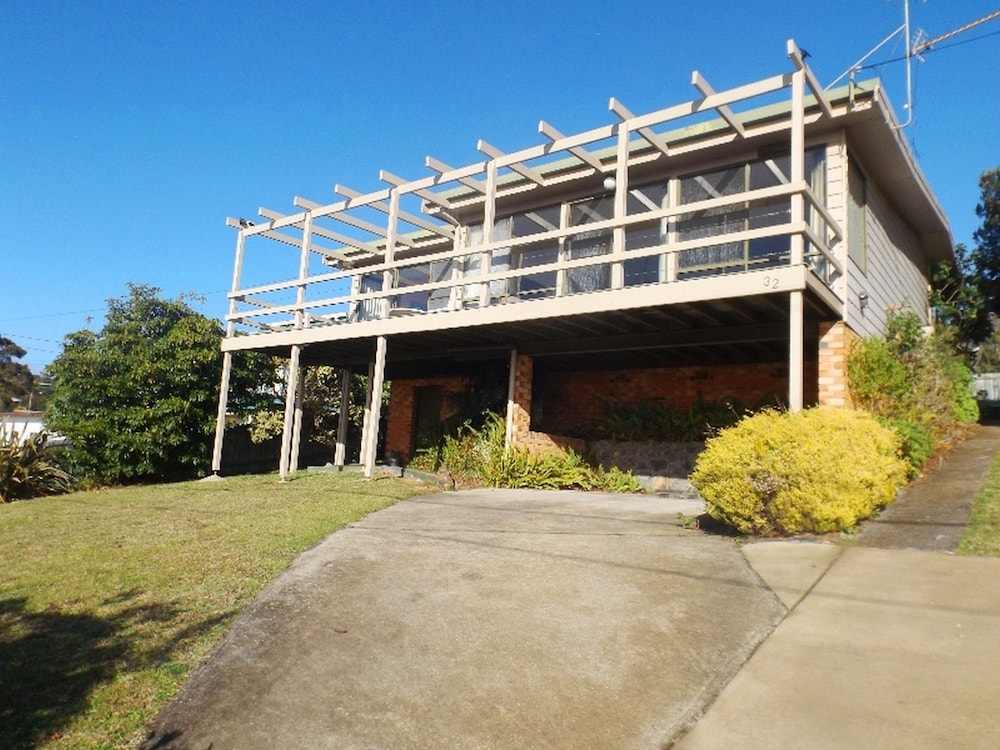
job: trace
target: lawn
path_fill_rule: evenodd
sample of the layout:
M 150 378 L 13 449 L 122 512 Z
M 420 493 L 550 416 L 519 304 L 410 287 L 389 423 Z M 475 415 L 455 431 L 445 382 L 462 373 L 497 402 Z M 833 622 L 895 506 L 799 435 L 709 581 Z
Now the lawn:
M 197 482 L 102 490 L 0 505 L 0 745 L 4 748 L 133 748 L 158 709 L 166 703 L 246 604 L 299 554 L 342 526 L 407 496 L 426 491 L 425 485 L 389 478 L 368 481 L 355 474 L 301 474 L 282 484 L 273 476 L 227 478 L 224 482 Z
M 986 481 L 977 496 L 970 521 L 964 533 L 958 549 L 958 554 L 986 556 L 1000 556 L 1000 451 L 995 456 Z

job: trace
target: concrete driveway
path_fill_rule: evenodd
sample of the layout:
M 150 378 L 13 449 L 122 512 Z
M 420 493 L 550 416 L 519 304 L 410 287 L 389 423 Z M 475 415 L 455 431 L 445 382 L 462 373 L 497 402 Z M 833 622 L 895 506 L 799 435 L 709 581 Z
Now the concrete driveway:
M 335 534 L 297 560 L 240 617 L 209 660 L 194 674 L 179 697 L 159 717 L 146 748 L 234 749 L 239 748 L 420 748 L 614 748 L 659 748 L 690 726 L 784 616 L 786 608 L 752 570 L 731 539 L 686 531 L 677 515 L 701 513 L 700 502 L 590 493 L 480 490 L 416 497 L 379 512 Z

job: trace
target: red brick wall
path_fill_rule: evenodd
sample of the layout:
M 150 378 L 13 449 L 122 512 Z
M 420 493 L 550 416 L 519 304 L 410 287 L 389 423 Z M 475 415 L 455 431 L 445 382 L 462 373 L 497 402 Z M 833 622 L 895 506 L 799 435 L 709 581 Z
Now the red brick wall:
M 552 436 L 546 438 L 542 432 L 556 435 L 576 432 L 580 427 L 598 416 L 603 399 L 633 404 L 646 400 L 656 400 L 685 412 L 700 397 L 707 402 L 735 395 L 745 406 L 753 406 L 775 393 L 783 401 L 787 399 L 788 383 L 787 362 L 774 363 L 595 371 L 538 375 L 548 381 L 543 384 L 535 383 L 536 398 L 542 393 L 541 403 L 533 405 L 542 418 L 540 424 L 532 424 L 530 418 L 533 408 L 531 391 L 533 362 L 530 357 L 518 356 L 515 390 L 515 442 L 537 450 L 553 444 Z M 414 411 L 414 395 L 416 387 L 442 386 L 442 420 L 450 416 L 447 396 L 459 392 L 468 385 L 468 380 L 460 377 L 430 378 L 392 381 L 386 441 L 386 454 L 398 453 L 404 462 L 409 460 Z M 805 398 L 806 405 L 817 403 L 819 394 L 817 361 L 805 361 Z M 831 392 L 828 387 L 823 396 L 828 397 Z
M 515 368 L 513 430 L 512 443 L 516 444 L 523 441 L 531 427 L 532 388 L 533 376 L 533 361 L 531 357 L 517 354 Z
M 549 432 L 575 432 L 581 426 L 599 416 L 602 401 L 636 404 L 645 400 L 654 400 L 682 411 L 688 410 L 699 398 L 710 402 L 734 395 L 746 406 L 752 406 L 776 393 L 784 403 L 788 390 L 788 363 L 762 364 L 718 365 L 708 366 L 549 373 L 542 391 L 545 395 L 541 405 L 542 423 L 531 427 Z M 806 362 L 805 370 L 805 403 L 815 403 L 817 398 L 816 362 Z
M 385 445 L 386 454 L 398 453 L 404 463 L 410 460 L 414 414 L 415 394 L 416 389 L 428 386 L 440 386 L 442 390 L 441 412 L 438 416 L 442 421 L 454 415 L 448 396 L 462 392 L 468 385 L 467 379 L 460 377 L 438 377 L 392 381 L 387 416 L 387 425 Z
M 852 407 L 852 402 L 848 388 L 846 364 L 847 356 L 851 342 L 856 335 L 843 321 L 832 323 L 821 323 L 819 328 L 818 403 L 822 405 L 840 407 Z

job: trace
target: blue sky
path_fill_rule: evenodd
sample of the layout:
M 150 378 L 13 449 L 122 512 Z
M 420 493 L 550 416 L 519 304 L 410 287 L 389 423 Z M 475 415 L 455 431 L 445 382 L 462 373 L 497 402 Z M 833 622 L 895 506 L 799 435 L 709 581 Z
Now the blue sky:
M 538 144 L 537 122 L 543 118 L 567 134 L 613 121 L 606 102 L 614 95 L 637 114 L 695 98 L 689 75 L 697 68 L 717 90 L 789 70 L 784 40 L 793 38 L 812 55 L 808 61 L 825 86 L 903 23 L 902 0 L 598 2 L 395 2 L 85 2 L 6 0 L 0 8 L 0 330 L 29 351 L 23 360 L 37 372 L 57 355 L 67 332 L 102 325 L 106 299 L 123 295 L 128 281 L 159 286 L 169 298 L 191 291 L 205 296 L 204 314 L 222 317 L 232 269 L 234 234 L 224 223 L 226 216 L 255 217 L 259 205 L 291 212 L 293 195 L 332 203 L 334 182 L 365 191 L 377 189 L 379 168 L 406 177 L 423 177 L 426 154 L 457 166 L 476 160 L 479 137 L 507 151 Z M 1000 165 L 1000 19 L 945 42 L 914 67 L 914 123 L 906 131 L 922 168 L 950 219 L 955 242 L 971 243 L 980 172 Z M 913 27 L 935 37 L 1000 8 L 999 0 L 910 0 Z M 881 73 L 900 119 L 905 119 L 904 65 L 894 61 L 868 73 Z M 897 59 L 906 48 L 898 36 L 869 62 Z

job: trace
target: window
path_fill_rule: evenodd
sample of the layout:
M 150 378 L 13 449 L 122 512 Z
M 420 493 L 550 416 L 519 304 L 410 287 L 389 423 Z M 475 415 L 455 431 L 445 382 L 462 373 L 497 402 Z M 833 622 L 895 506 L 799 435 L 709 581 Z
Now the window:
M 401 267 L 397 273 L 396 288 L 403 290 L 410 286 L 423 285 L 429 281 L 429 265 L 425 263 Z M 418 291 L 416 292 L 402 292 L 395 299 L 393 307 L 417 310 L 426 310 L 428 306 L 429 295 L 428 291 Z
M 630 189 L 627 199 L 627 215 L 632 216 L 660 209 L 666 206 L 667 198 L 667 182 L 661 182 Z M 654 219 L 649 221 L 630 225 L 626 230 L 625 245 L 626 252 L 662 245 L 665 241 L 665 219 Z M 648 256 L 643 258 L 627 259 L 624 264 L 625 285 L 630 286 L 658 282 L 664 278 L 661 268 L 662 256 Z
M 613 233 L 611 228 L 579 232 L 567 239 L 567 257 L 571 260 L 607 255 L 611 254 Z M 567 292 L 571 294 L 606 289 L 610 288 L 611 272 L 609 263 L 602 263 L 593 265 L 570 269 L 567 273 Z M 570 226 L 583 226 L 613 218 L 613 198 L 609 195 L 578 201 L 570 205 Z
M 512 229 L 511 236 L 517 238 L 553 231 L 560 227 L 561 205 L 554 205 L 511 216 Z M 521 245 L 514 249 L 513 265 L 517 268 L 526 268 L 554 263 L 558 260 L 558 241 L 551 239 L 545 239 L 536 244 Z M 554 296 L 556 286 L 557 272 L 553 270 L 522 276 L 514 281 L 516 288 L 512 291 L 522 298 L 536 298 Z
M 681 242 L 706 239 L 743 230 L 748 220 L 748 210 L 745 204 L 737 203 L 714 208 L 709 208 L 682 215 L 678 222 L 678 238 Z M 681 204 L 687 204 L 739 194 L 746 191 L 746 165 L 733 167 L 695 175 L 681 179 Z M 686 275 L 710 273 L 716 273 L 727 269 L 736 270 L 734 264 L 743 264 L 745 255 L 744 242 L 724 242 L 681 251 L 678 257 L 679 270 Z
M 354 316 L 358 320 L 374 320 L 380 318 L 380 308 L 382 303 L 382 299 L 369 299 L 356 303 Z M 383 277 L 381 272 L 364 274 L 361 278 L 358 291 L 362 294 L 381 291 L 382 287 Z
M 510 267 L 510 248 L 494 248 L 490 258 L 490 273 L 506 272 Z M 480 275 L 483 257 L 481 253 L 473 253 L 464 257 L 461 264 L 466 278 L 474 278 Z M 495 220 L 491 236 L 493 243 L 511 238 L 511 216 Z M 466 284 L 461 291 L 465 307 L 476 307 L 480 301 L 481 284 Z M 490 303 L 506 295 L 508 284 L 506 278 L 490 281 L 489 288 Z M 470 225 L 466 244 L 469 248 L 483 245 L 483 224 Z
M 848 257 L 856 263 L 864 274 L 867 270 L 867 188 L 866 179 L 853 158 L 849 163 L 848 172 L 848 189 L 849 193 L 848 208 Z
M 749 163 L 749 189 L 756 190 L 790 183 L 791 165 L 789 155 L 759 160 Z M 753 229 L 787 224 L 791 217 L 791 209 L 790 198 L 786 196 L 755 202 L 749 206 L 748 228 Z M 787 234 L 750 240 L 748 251 L 749 263 L 768 260 L 790 253 L 790 238 Z
M 713 238 L 740 231 L 782 226 L 789 223 L 791 216 L 791 201 L 787 195 L 705 209 L 682 215 L 678 222 L 678 240 L 685 241 Z M 680 200 L 682 204 L 692 203 L 735 195 L 750 190 L 758 190 L 790 184 L 791 158 L 786 154 L 762 158 L 726 168 L 681 178 Z M 715 243 L 679 252 L 679 274 L 688 276 L 748 270 L 787 261 L 790 251 L 790 237 L 787 233 L 744 241 Z M 806 179 L 819 200 L 825 200 L 825 149 L 821 147 L 807 150 L 805 156 Z

